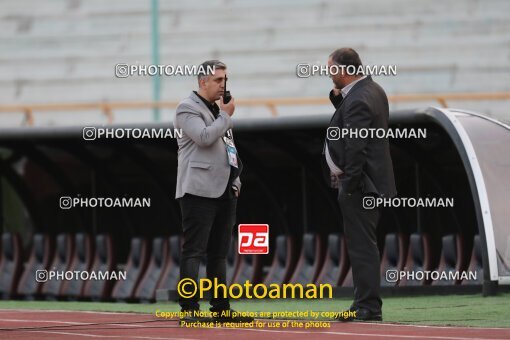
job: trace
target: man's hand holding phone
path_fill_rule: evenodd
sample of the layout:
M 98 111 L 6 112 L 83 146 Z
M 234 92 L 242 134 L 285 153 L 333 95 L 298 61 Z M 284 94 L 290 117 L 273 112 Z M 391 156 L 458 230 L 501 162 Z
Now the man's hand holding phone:
M 223 96 L 221 96 L 220 99 L 220 103 L 219 105 L 221 110 L 227 112 L 231 117 L 234 113 L 235 109 L 235 104 L 233 96 L 229 102 L 225 104 L 224 101 Z

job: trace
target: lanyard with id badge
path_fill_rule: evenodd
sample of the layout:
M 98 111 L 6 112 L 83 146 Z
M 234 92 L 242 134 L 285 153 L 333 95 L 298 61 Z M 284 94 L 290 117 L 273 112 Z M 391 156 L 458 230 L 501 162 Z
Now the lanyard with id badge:
M 229 129 L 223 139 L 225 143 L 227 152 L 228 160 L 230 165 L 236 167 L 234 168 L 238 168 L 238 166 L 237 151 L 233 141 L 233 137 L 231 129 Z

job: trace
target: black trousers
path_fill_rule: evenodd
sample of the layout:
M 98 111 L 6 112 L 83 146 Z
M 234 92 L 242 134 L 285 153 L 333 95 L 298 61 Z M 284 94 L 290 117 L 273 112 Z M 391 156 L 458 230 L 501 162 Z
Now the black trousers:
M 179 200 L 182 216 L 182 222 L 184 242 L 182 248 L 180 264 L 180 279 L 189 278 L 198 281 L 199 266 L 203 258 L 207 256 L 207 278 L 212 280 L 216 277 L 219 283 L 226 284 L 226 258 L 229 250 L 236 213 L 237 198 L 230 195 L 224 195 L 220 198 L 206 198 L 187 194 Z M 190 298 L 179 298 L 179 302 L 183 310 L 199 309 L 198 295 Z M 212 298 L 210 302 L 212 306 L 211 310 L 218 311 L 230 308 L 228 298 Z
M 368 209 L 364 209 L 362 203 L 363 195 L 359 189 L 350 195 L 348 195 L 340 189 L 338 197 L 339 204 L 343 215 L 344 233 L 351 264 L 352 270 L 354 289 L 354 301 L 351 307 L 356 308 L 364 308 L 376 313 L 380 312 L 382 307 L 382 301 L 380 297 L 380 257 L 377 245 L 376 229 L 380 216 L 380 208 Z

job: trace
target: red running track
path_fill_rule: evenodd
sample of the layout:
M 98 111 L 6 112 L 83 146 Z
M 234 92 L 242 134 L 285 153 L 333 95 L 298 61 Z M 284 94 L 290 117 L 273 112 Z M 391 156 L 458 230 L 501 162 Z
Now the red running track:
M 448 340 L 459 339 L 510 339 L 510 328 L 439 327 L 403 325 L 383 323 L 349 323 L 331 322 L 329 328 L 306 329 L 302 328 L 280 328 L 276 329 L 262 328 L 239 329 L 227 328 L 180 328 L 176 319 L 163 320 L 147 314 L 63 311 L 21 310 L 0 310 L 0 339 L 92 339 L 96 338 L 115 339 L 173 339 L 177 340 L 194 339 L 228 339 L 259 340 L 263 336 L 270 336 L 271 340 L 282 339 L 296 340 L 303 339 L 350 339 L 354 337 L 368 339 L 444 339 Z

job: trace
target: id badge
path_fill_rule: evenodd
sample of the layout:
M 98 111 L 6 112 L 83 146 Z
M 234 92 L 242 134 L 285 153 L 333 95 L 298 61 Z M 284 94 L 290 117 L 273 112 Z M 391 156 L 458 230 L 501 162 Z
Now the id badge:
M 235 167 L 238 168 L 237 151 L 233 142 L 231 139 L 224 137 L 224 140 L 226 145 L 228 160 L 230 165 Z

